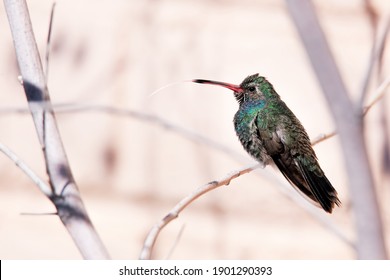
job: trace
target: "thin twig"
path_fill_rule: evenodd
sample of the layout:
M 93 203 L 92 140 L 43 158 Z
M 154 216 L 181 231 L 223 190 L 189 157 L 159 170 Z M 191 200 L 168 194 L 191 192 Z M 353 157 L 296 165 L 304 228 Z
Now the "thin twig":
M 369 61 L 364 77 L 363 81 L 363 85 L 361 87 L 359 95 L 360 97 L 358 105 L 361 109 L 364 105 L 365 99 L 368 91 L 368 87 L 371 79 L 374 68 L 380 58 L 383 51 L 387 36 L 389 31 L 390 25 L 390 16 L 386 16 L 388 17 L 384 21 L 384 25 L 381 29 L 376 39 L 373 43 Z
M 50 186 L 44 181 L 24 162 L 14 153 L 7 147 L 1 143 L 0 144 L 0 151 L 4 153 L 8 158 L 12 160 L 15 164 L 17 166 L 33 181 L 46 196 L 50 196 L 52 193 Z
M 33 213 L 23 212 L 21 213 L 20 214 L 20 215 L 27 216 L 51 216 L 58 215 L 58 213 L 56 212 L 51 212 L 37 213 Z
M 56 4 L 56 2 L 55 1 L 52 5 L 50 20 L 46 46 L 46 51 L 45 60 L 46 64 L 45 73 L 46 84 L 48 83 L 49 65 L 49 59 L 51 48 L 51 39 L 52 29 L 54 17 L 54 12 Z
M 168 120 L 156 115 L 139 111 L 128 109 L 102 105 L 83 104 L 75 106 L 71 104 L 67 106 L 58 107 L 58 112 L 61 113 L 93 111 L 97 111 L 115 115 L 131 117 L 140 120 L 154 124 L 158 125 L 167 130 L 170 130 L 192 141 L 197 143 L 201 143 L 220 151 L 225 153 L 236 159 L 243 160 L 244 158 L 241 154 L 226 146 L 214 140 L 204 136 L 196 132 L 184 127 L 175 124 Z
M 364 117 L 372 107 L 379 101 L 383 98 L 387 91 L 386 90 L 390 84 L 390 76 L 388 76 L 380 85 L 375 91 L 374 91 L 372 100 L 363 108 L 362 109 L 362 113 Z M 334 131 L 329 133 L 323 134 L 321 134 L 315 138 L 311 141 L 312 146 L 313 146 L 338 134 Z
M 311 143 L 312 146 L 316 145 L 321 142 L 331 138 L 335 136 L 336 135 L 338 134 L 336 133 L 338 132 L 334 131 L 326 134 L 321 134 L 312 140 Z
M 185 225 L 182 225 L 179 231 L 179 233 L 178 233 L 173 245 L 172 246 L 167 255 L 165 259 L 167 260 L 170 259 L 170 258 L 178 244 L 180 239 L 181 239 L 182 235 L 184 231 Z
M 366 115 L 371 108 L 380 100 L 382 99 L 387 92 L 388 91 L 386 91 L 390 84 L 390 76 L 388 76 L 380 85 L 375 91 L 373 94 L 372 100 L 363 108 L 363 115 Z
M 157 115 L 130 109 L 122 108 L 106 105 L 79 103 L 58 103 L 53 105 L 53 109 L 56 114 L 76 113 L 95 112 L 99 112 L 107 114 L 128 117 L 153 124 L 161 127 L 164 129 L 172 131 L 191 141 L 205 145 L 222 152 L 241 162 L 247 161 L 248 157 L 246 157 L 227 146 L 185 127 L 180 126 L 172 122 Z M 8 114 L 13 113 L 24 114 L 30 111 L 25 108 L 11 108 L 0 108 L 0 114 Z
M 146 238 L 139 258 L 145 260 L 151 258 L 151 254 L 155 243 L 158 236 L 161 231 L 168 223 L 177 218 L 180 213 L 189 205 L 201 196 L 217 188 L 222 186 L 227 185 L 234 179 L 255 169 L 260 167 L 260 164 L 256 164 L 245 168 L 241 170 L 235 171 L 229 174 L 221 179 L 217 181 L 213 181 L 205 185 L 199 187 L 189 195 L 183 199 L 171 209 L 167 215 L 153 226 Z

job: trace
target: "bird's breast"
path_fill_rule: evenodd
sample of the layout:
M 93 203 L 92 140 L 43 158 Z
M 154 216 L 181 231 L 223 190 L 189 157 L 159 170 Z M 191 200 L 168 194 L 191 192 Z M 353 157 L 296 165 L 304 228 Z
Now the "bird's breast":
M 236 133 L 241 143 L 244 148 L 250 155 L 263 164 L 267 164 L 270 160 L 270 158 L 266 151 L 261 138 L 260 138 L 258 129 L 257 124 L 257 120 L 258 111 L 243 111 L 239 110 L 236 114 L 234 118 L 234 124 Z

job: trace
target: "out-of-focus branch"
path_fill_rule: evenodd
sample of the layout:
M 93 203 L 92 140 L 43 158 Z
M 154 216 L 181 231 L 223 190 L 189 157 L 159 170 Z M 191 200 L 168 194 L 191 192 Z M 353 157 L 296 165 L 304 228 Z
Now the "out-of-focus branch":
M 363 2 L 365 10 L 366 13 L 369 20 L 370 20 L 370 24 L 372 28 L 373 37 L 375 38 L 375 36 L 377 32 L 376 28 L 378 20 L 378 14 L 371 0 L 364 0 Z
M 312 146 L 317 145 L 317 144 L 333 137 L 337 135 L 337 132 L 335 131 L 332 132 L 324 134 L 326 133 L 324 133 L 319 135 L 311 141 Z
M 382 56 L 383 51 L 387 36 L 389 31 L 390 25 L 390 14 L 384 21 L 384 23 L 380 30 L 379 34 L 373 43 L 369 61 L 364 77 L 359 96 L 361 96 L 357 107 L 362 108 L 364 105 L 365 99 L 367 94 L 370 80 L 371 80 L 373 71 L 378 61 Z
M 390 76 L 388 76 L 387 79 L 382 82 L 378 88 L 374 91 L 372 99 L 366 106 L 362 108 L 362 114 L 365 116 L 368 112 L 377 102 L 383 98 L 387 91 L 386 90 L 390 84 Z M 311 141 L 312 146 L 313 146 L 338 134 L 334 131 L 329 133 L 323 134 L 321 134 L 315 138 Z
M 65 103 L 63 104 L 53 104 L 53 110 L 57 113 L 92 112 L 99 112 L 113 115 L 124 116 L 155 124 L 164 128 L 165 129 L 170 130 L 192 141 L 209 146 L 214 149 L 219 150 L 229 155 L 233 158 L 240 160 L 244 159 L 243 154 L 238 153 L 224 145 L 188 129 L 174 124 L 171 122 L 156 115 L 124 108 L 119 108 L 107 105 L 76 103 Z M 374 92 L 372 99 L 363 109 L 363 115 L 366 115 L 371 108 L 379 101 L 383 98 L 387 91 L 386 90 L 390 84 L 390 76 L 384 80 Z M 320 134 L 311 141 L 312 146 L 337 135 L 336 131 Z M 16 113 L 21 114 L 28 113 L 29 110 L 22 108 L 0 108 L 0 114 L 5 114 Z
M 58 215 L 74 241 L 84 258 L 91 259 L 107 259 L 108 255 L 105 248 L 96 232 L 86 211 L 72 174 L 60 136 L 56 123 L 55 117 L 51 105 L 45 77 L 33 32 L 27 6 L 25 0 L 4 0 L 4 4 L 10 26 L 20 72 L 22 77 L 23 85 L 33 119 L 42 149 L 44 154 L 47 172 L 49 176 L 51 191 L 48 197 L 56 207 Z
M 135 110 L 105 105 L 82 103 L 64 103 L 62 104 L 53 104 L 53 109 L 57 114 L 74 113 L 78 113 L 95 112 L 118 116 L 127 117 L 159 126 L 164 129 L 169 130 L 191 141 L 205 145 L 222 152 L 239 161 L 243 161 L 248 158 L 241 153 L 239 153 L 227 146 L 214 140 L 204 136 L 188 128 L 177 125 L 172 122 L 157 115 L 143 112 Z M 9 114 L 11 113 L 24 114 L 29 112 L 29 110 L 22 108 L 0 108 L 0 114 Z
M 362 107 L 363 113 L 363 115 L 366 115 L 371 108 L 380 100 L 383 98 L 387 91 L 386 91 L 390 84 L 390 76 L 388 76 L 380 85 L 375 91 L 371 100 L 363 109 Z
M 339 135 L 347 172 L 354 214 L 356 220 L 357 242 L 357 255 L 359 259 L 386 259 L 387 255 L 383 232 L 383 227 L 370 166 L 366 150 L 363 132 L 363 116 L 360 108 L 356 108 L 349 97 L 335 61 L 316 15 L 314 8 L 310 0 L 286 0 L 288 10 L 300 36 L 318 80 L 321 86 L 335 121 Z
M 241 154 L 226 146 L 214 140 L 204 136 L 196 132 L 184 127 L 175 124 L 168 120 L 156 115 L 139 111 L 134 110 L 103 105 L 83 104 L 65 104 L 57 109 L 55 110 L 61 113 L 65 113 L 95 111 L 115 115 L 129 117 L 150 123 L 157 125 L 167 130 L 170 130 L 196 143 L 200 143 L 208 146 L 214 149 L 222 152 L 231 156 L 231 157 L 242 161 L 245 157 Z

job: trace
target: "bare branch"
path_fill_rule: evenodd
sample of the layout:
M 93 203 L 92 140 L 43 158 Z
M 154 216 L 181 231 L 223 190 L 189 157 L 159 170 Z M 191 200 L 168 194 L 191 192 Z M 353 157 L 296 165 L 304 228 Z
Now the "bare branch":
M 355 108 L 349 96 L 320 24 L 311 1 L 307 0 L 286 0 L 288 10 L 294 22 L 310 60 L 312 67 L 315 72 L 336 123 L 339 134 L 348 177 L 352 203 L 355 216 L 358 239 L 357 248 L 357 254 L 359 259 L 386 259 L 386 253 L 382 221 L 375 190 L 374 183 L 368 158 L 363 132 L 361 108 Z
M 181 238 L 184 231 L 185 225 L 182 225 L 178 234 L 174 242 L 174 243 L 168 253 L 166 258 L 164 259 L 170 259 L 171 256 L 174 251 L 174 250 L 177 246 L 179 242 L 179 241 Z
M 50 186 L 40 178 L 39 177 L 32 169 L 28 167 L 26 163 L 24 162 L 14 153 L 7 147 L 1 143 L 0 144 L 0 151 L 2 152 L 15 163 L 15 165 L 19 167 L 39 188 L 46 196 L 50 196 L 52 193 Z
M 91 259 L 107 259 L 108 255 L 88 216 L 73 177 L 60 136 L 56 123 L 55 117 L 51 105 L 45 77 L 32 28 L 29 13 L 25 0 L 4 0 L 4 4 L 8 18 L 13 39 L 19 68 L 23 81 L 23 85 L 38 136 L 45 158 L 48 176 L 50 180 L 51 192 L 48 197 L 53 203 L 57 209 L 58 214 L 62 222 L 70 234 L 84 258 Z
M 157 238 L 162 229 L 170 222 L 178 217 L 179 214 L 189 205 L 198 198 L 203 195 L 221 186 L 228 185 L 234 179 L 255 169 L 261 166 L 257 164 L 237 171 L 232 172 L 218 181 L 213 181 L 205 185 L 199 187 L 189 195 L 183 199 L 173 208 L 169 212 L 166 216 L 154 225 L 147 236 L 139 258 L 143 260 L 150 259 L 153 248 Z
M 321 142 L 331 138 L 335 136 L 336 135 L 338 134 L 336 133 L 338 132 L 334 131 L 326 134 L 321 134 L 312 140 L 311 143 L 312 146 L 316 145 Z
M 374 68 L 380 58 L 382 53 L 383 53 L 384 47 L 389 30 L 390 26 L 390 14 L 384 21 L 383 27 L 381 29 L 377 38 L 373 43 L 369 61 L 364 77 L 359 96 L 360 98 L 358 105 L 360 109 L 364 106 L 365 98 L 367 94 L 369 83 L 371 79 Z
M 376 30 L 378 19 L 378 14 L 373 5 L 371 0 L 364 0 L 363 2 L 366 14 L 367 14 L 370 21 L 370 24 L 372 28 L 373 32 L 373 36 L 374 38 L 378 30 Z
M 53 108 L 56 113 L 90 112 L 92 111 L 121 116 L 125 116 L 137 119 L 143 121 L 153 123 L 166 129 L 171 130 L 192 141 L 203 144 L 227 154 L 236 159 L 243 160 L 244 158 L 241 153 L 238 153 L 224 145 L 188 129 L 174 124 L 168 120 L 162 118 L 156 115 L 152 114 L 129 109 L 121 108 L 105 105 L 81 103 L 62 103 L 58 104 L 53 104 Z M 363 109 L 363 116 L 386 94 L 386 90 L 390 83 L 390 76 L 385 80 L 383 81 L 373 94 L 374 98 Z M 311 141 L 312 146 L 316 145 L 321 142 L 337 135 L 336 131 L 325 133 L 319 135 Z M 17 113 L 21 114 L 28 113 L 29 110 L 22 108 L 8 108 L 0 108 L 0 114 Z
M 56 4 L 55 1 L 52 5 L 50 20 L 49 24 L 49 28 L 46 46 L 46 51 L 45 60 L 46 64 L 45 73 L 44 71 L 45 75 L 46 84 L 48 83 L 49 65 L 49 59 L 51 47 L 51 38 L 54 15 L 54 12 Z
M 388 91 L 386 91 L 390 84 L 390 76 L 388 76 L 380 85 L 375 91 L 373 94 L 372 100 L 362 109 L 363 111 L 363 115 L 366 115 L 371 108 L 380 100 L 381 100 L 386 93 Z
M 259 164 L 256 164 L 230 173 L 218 181 L 213 181 L 196 189 L 173 207 L 166 216 L 165 216 L 152 227 L 145 240 L 139 258 L 143 260 L 151 258 L 154 246 L 159 235 L 163 228 L 179 216 L 179 214 L 193 202 L 197 199 L 211 191 L 219 187 L 227 185 L 233 180 L 244 174 L 249 173 L 263 166 Z M 350 247 L 355 248 L 355 245 L 321 212 L 320 214 L 317 209 L 308 203 L 304 204 L 302 203 L 303 199 L 299 197 L 298 193 L 291 188 L 284 185 L 276 184 L 282 192 L 299 205 L 317 221 L 327 229 L 338 237 Z
M 157 115 L 130 109 L 116 107 L 107 105 L 76 103 L 65 103 L 61 104 L 53 104 L 54 111 L 58 114 L 69 113 L 101 112 L 107 114 L 132 118 L 159 126 L 164 129 L 172 131 L 185 138 L 191 141 L 205 145 L 222 152 L 239 161 L 245 161 L 248 157 L 243 156 L 243 154 L 237 152 L 229 147 L 202 135 L 188 128 L 177 125 L 172 122 Z M 10 108 L 0 108 L 0 114 L 16 113 L 23 114 L 30 112 L 24 108 Z
M 390 75 L 387 79 L 382 82 L 378 88 L 374 91 L 372 100 L 363 108 L 362 109 L 362 114 L 365 116 L 368 112 L 377 102 L 383 98 L 387 91 L 386 90 L 390 84 Z M 338 134 L 334 131 L 326 134 L 321 134 L 315 138 L 311 141 L 312 146 L 313 146 L 334 136 Z

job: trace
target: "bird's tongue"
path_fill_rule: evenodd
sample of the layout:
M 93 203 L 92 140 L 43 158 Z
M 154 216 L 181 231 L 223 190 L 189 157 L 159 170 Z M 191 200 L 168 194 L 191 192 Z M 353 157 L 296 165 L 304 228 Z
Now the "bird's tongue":
M 207 80 L 200 79 L 196 79 L 191 81 L 195 83 L 208 84 L 215 85 L 224 87 L 234 91 L 238 93 L 243 92 L 243 89 L 238 85 L 231 84 L 217 81 Z

